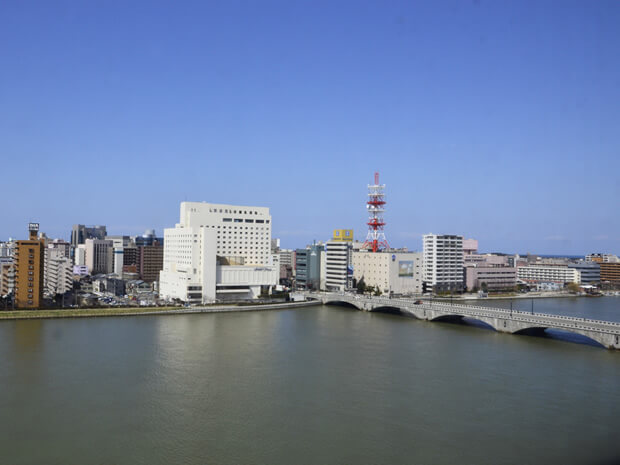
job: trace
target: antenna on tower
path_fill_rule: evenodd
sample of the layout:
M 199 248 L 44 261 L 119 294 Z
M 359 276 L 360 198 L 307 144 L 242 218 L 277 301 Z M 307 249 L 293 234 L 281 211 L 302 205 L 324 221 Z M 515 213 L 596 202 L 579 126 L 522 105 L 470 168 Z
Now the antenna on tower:
M 379 172 L 375 172 L 374 177 L 374 184 L 368 186 L 368 199 L 366 207 L 369 215 L 369 220 L 367 224 L 369 227 L 366 240 L 363 245 L 363 248 L 371 249 L 373 253 L 385 249 L 390 249 L 385 237 L 384 230 L 385 223 L 383 219 L 383 214 L 385 210 L 385 195 L 384 193 L 385 185 L 379 184 Z

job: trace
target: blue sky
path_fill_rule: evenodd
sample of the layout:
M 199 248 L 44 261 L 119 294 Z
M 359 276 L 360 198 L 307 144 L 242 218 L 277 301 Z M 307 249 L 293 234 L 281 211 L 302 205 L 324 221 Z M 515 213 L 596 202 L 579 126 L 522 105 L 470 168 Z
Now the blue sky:
M 427 232 L 457 234 L 479 239 L 481 251 L 582 254 L 597 251 L 620 254 L 620 104 L 620 3 L 612 1 L 473 1 L 404 2 L 289 1 L 154 2 L 3 1 L 0 5 L 0 149 L 2 177 L 2 212 L 0 239 L 25 236 L 28 221 L 38 221 L 49 236 L 68 237 L 72 223 L 106 224 L 111 234 L 138 234 L 147 228 L 173 227 L 178 218 L 180 201 L 187 200 L 270 206 L 275 234 L 287 248 L 329 238 L 332 228 L 355 228 L 356 237 L 364 239 L 366 187 L 377 170 L 387 186 L 386 235 L 391 246 L 421 249 L 420 235 Z

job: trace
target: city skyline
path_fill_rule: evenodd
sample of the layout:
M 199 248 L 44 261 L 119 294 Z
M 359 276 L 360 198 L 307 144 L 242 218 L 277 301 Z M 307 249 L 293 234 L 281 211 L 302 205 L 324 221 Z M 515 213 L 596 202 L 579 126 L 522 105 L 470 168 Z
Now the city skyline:
M 10 72 L 0 76 L 1 128 L 0 148 L 5 173 L 28 173 L 29 187 L 25 189 L 23 176 L 6 176 L 1 240 L 24 238 L 27 223 L 35 220 L 50 237 L 68 238 L 72 224 L 104 224 L 110 234 L 138 235 L 153 227 L 160 233 L 176 224 L 181 200 L 270 206 L 274 234 L 286 249 L 329 238 L 333 228 L 353 228 L 358 241 L 366 236 L 366 188 L 377 170 L 386 186 L 386 237 L 391 246 L 422 250 L 422 233 L 457 234 L 477 238 L 483 252 L 583 255 L 593 252 L 620 254 L 620 221 L 614 209 L 620 199 L 618 146 L 620 65 L 618 57 L 620 6 L 614 3 L 536 3 L 444 2 L 437 4 L 272 3 L 225 5 L 134 3 L 130 5 L 49 5 L 42 2 L 6 4 L 0 23 L 0 51 Z

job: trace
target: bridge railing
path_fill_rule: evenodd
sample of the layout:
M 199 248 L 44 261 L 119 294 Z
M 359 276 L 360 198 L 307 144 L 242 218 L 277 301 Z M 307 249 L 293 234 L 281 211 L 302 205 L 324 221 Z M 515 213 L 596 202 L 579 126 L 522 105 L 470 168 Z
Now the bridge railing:
M 505 318 L 509 315 L 512 320 L 531 323 L 544 323 L 569 328 L 578 328 L 600 332 L 603 327 L 607 332 L 620 333 L 620 323 L 615 322 L 535 312 L 535 313 L 483 306 L 472 305 L 459 303 L 455 304 L 446 302 L 432 301 L 425 301 L 421 304 L 415 304 L 412 299 L 392 298 L 377 296 L 369 296 L 344 293 L 332 293 L 323 292 L 319 293 L 306 293 L 310 295 L 318 295 L 334 297 L 344 301 L 363 301 L 390 304 L 388 306 L 396 307 L 400 305 L 406 308 L 420 308 L 428 310 L 437 309 L 444 311 L 448 310 L 452 313 L 474 316 L 481 316 L 489 318 L 500 317 Z

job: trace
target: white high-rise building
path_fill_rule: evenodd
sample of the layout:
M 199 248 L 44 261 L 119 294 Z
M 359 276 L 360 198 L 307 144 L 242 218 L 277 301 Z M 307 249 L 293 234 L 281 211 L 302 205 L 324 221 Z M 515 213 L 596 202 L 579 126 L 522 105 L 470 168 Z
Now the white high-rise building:
M 180 222 L 173 228 L 167 228 L 164 232 L 164 258 L 163 269 L 160 273 L 160 294 L 162 298 L 175 299 L 195 303 L 225 300 L 255 298 L 264 290 L 277 284 L 277 271 L 271 263 L 271 218 L 268 207 L 241 206 L 195 202 L 182 202 L 180 208 Z
M 463 291 L 463 268 L 464 264 L 463 247 L 463 236 L 451 235 L 445 235 L 427 234 L 423 236 L 423 258 L 424 282 L 427 289 L 431 288 L 436 291 Z

